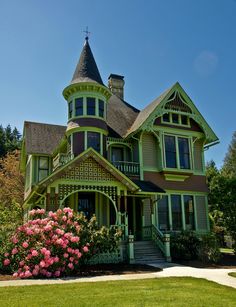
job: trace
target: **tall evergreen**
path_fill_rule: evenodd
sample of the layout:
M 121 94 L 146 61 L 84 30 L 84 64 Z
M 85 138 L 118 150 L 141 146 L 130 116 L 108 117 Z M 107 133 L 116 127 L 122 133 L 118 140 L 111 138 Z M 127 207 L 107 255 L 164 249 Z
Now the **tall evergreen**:
M 231 142 L 228 148 L 228 151 L 226 155 L 224 160 L 224 164 L 222 170 L 225 176 L 232 178 L 236 178 L 236 130 L 233 134 Z
M 21 135 L 19 131 L 18 131 L 16 127 L 12 130 L 11 126 L 9 125 L 5 128 L 4 129 L 2 125 L 0 125 L 0 157 L 4 157 L 7 153 L 13 152 L 15 150 L 20 149 L 21 143 Z

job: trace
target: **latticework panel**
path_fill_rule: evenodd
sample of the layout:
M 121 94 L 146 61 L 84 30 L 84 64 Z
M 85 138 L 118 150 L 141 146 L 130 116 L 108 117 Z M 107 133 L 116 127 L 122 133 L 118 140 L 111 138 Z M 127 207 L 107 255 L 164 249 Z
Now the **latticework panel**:
M 74 167 L 71 169 L 66 171 L 61 177 L 63 179 L 79 180 L 88 181 L 99 181 L 97 182 L 104 181 L 116 181 L 116 178 L 106 170 L 98 163 L 92 158 L 91 157 L 89 158 L 83 162 L 81 162 L 78 166 Z
M 59 200 L 61 201 L 74 192 L 84 191 L 101 192 L 112 198 L 113 201 L 116 201 L 117 193 L 117 187 L 113 186 L 105 186 L 87 185 L 77 185 L 61 184 L 63 185 L 59 185 Z

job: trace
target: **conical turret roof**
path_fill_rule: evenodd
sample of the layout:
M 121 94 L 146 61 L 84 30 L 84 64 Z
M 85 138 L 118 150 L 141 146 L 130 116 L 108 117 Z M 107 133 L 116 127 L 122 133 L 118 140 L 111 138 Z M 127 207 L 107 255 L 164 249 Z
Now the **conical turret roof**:
M 86 37 L 85 43 L 81 53 L 80 58 L 73 76 L 71 83 L 72 84 L 83 82 L 93 82 L 98 83 L 103 85 L 103 82 L 101 77 L 97 66 L 95 60 L 88 42 L 88 38 Z

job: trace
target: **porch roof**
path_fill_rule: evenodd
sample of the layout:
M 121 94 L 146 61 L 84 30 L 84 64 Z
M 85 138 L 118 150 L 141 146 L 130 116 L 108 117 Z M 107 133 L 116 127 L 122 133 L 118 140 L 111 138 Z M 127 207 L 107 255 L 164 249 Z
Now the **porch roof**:
M 141 190 L 141 192 L 156 193 L 165 193 L 165 191 L 160 187 L 150 181 L 133 180 L 133 181 Z

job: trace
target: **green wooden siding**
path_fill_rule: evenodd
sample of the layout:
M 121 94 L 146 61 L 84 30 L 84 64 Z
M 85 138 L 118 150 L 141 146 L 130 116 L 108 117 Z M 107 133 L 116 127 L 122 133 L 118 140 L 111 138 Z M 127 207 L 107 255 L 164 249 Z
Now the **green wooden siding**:
M 203 150 L 203 144 L 202 140 L 197 140 L 196 142 L 195 140 L 194 147 L 194 168 L 197 172 L 198 171 L 202 172 L 203 170 L 202 152 Z
M 198 231 L 207 231 L 208 229 L 208 220 L 206 198 L 205 196 L 195 196 L 196 202 L 196 215 L 197 221 Z
M 153 134 L 149 133 L 144 133 L 142 137 L 142 143 L 143 163 L 144 169 L 149 168 L 157 169 L 158 164 L 157 147 L 157 142 L 156 138 Z

